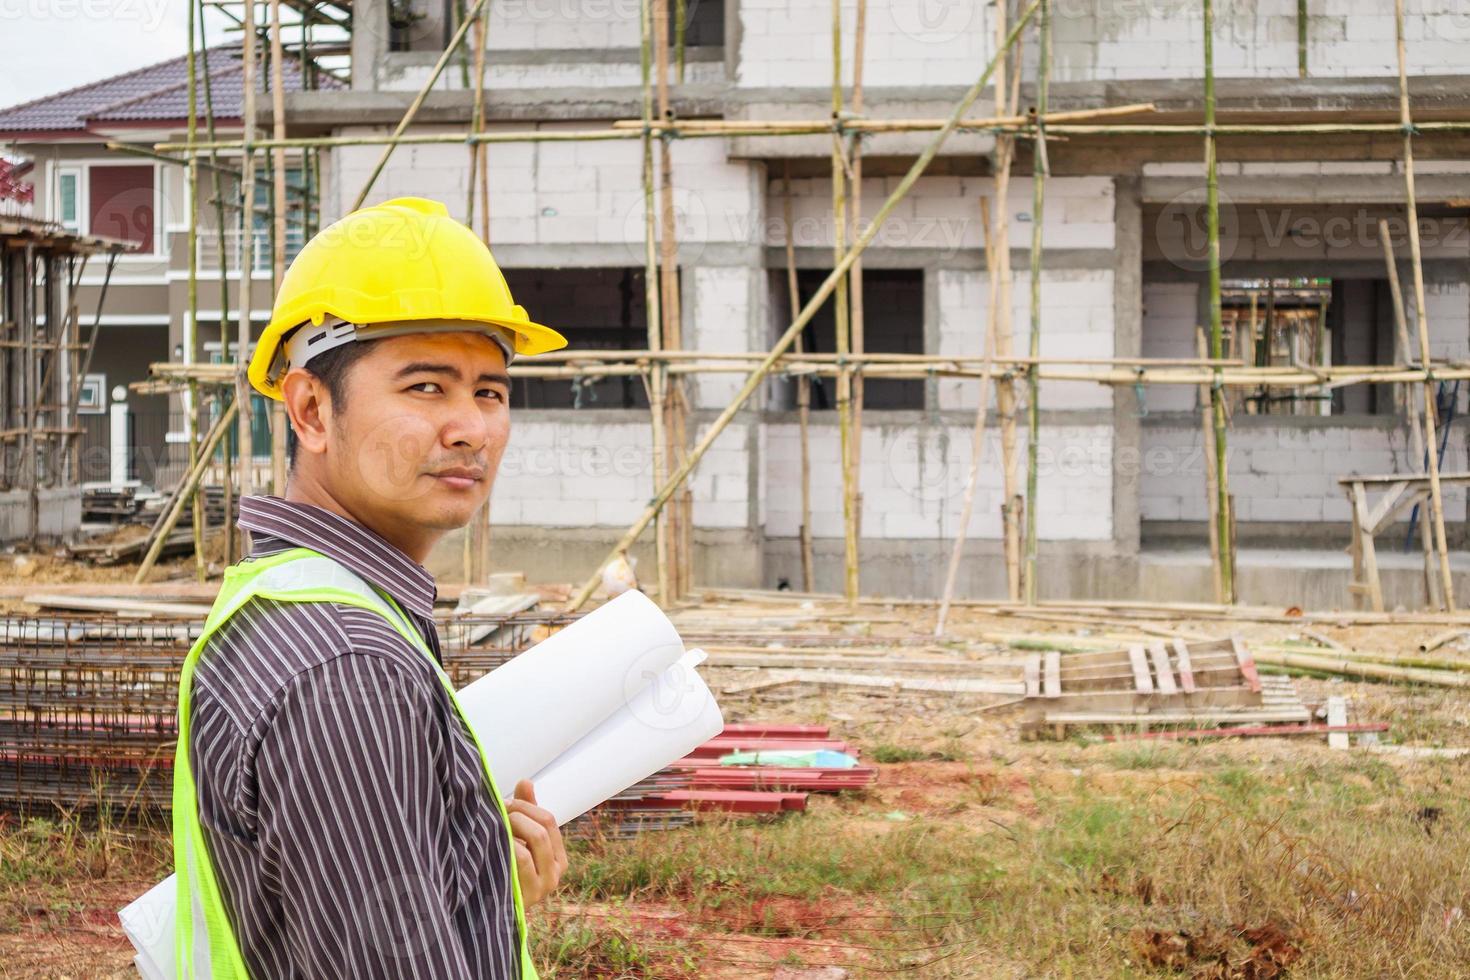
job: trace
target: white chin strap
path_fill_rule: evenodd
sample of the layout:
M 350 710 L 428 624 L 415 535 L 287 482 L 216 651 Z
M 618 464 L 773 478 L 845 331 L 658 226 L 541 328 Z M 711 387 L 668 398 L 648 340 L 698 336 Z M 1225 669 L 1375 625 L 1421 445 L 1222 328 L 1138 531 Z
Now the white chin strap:
M 373 340 L 413 333 L 473 332 L 484 335 L 501 347 L 507 367 L 515 357 L 513 332 L 506 328 L 478 321 L 455 320 L 409 321 L 359 325 L 332 318 L 317 326 L 308 322 L 294 331 L 285 342 L 277 356 L 278 378 L 294 367 L 303 367 L 320 354 L 359 340 Z

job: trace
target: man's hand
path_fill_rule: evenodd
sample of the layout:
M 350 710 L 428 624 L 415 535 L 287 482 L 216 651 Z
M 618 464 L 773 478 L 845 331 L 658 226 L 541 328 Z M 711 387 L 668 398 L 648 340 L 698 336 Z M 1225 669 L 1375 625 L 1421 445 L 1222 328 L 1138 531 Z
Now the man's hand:
M 531 907 L 543 901 L 557 886 L 560 878 L 568 866 L 568 857 L 553 814 L 537 805 L 531 780 L 521 780 L 516 786 L 513 799 L 505 803 L 514 840 L 516 868 L 524 906 Z

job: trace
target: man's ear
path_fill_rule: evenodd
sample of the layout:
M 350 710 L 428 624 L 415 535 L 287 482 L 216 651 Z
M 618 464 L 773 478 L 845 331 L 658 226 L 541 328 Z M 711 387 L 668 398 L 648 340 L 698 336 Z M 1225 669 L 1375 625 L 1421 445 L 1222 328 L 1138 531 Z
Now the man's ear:
M 284 405 L 297 439 L 297 452 L 320 454 L 326 451 L 328 430 L 332 420 L 332 408 L 329 394 L 321 380 L 303 368 L 295 368 L 288 371 L 281 383 Z

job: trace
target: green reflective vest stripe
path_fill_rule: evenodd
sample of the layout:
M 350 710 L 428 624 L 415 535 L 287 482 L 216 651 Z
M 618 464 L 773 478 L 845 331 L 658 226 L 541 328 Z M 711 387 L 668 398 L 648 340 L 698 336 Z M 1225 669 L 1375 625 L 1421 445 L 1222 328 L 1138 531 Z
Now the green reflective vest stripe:
M 179 698 L 179 734 L 175 758 L 173 797 L 173 842 L 178 888 L 175 942 L 177 977 L 216 980 L 249 980 L 250 976 L 233 932 L 199 822 L 196 786 L 190 763 L 190 711 L 193 674 L 207 640 L 246 602 L 257 596 L 283 602 L 330 602 L 353 606 L 381 614 L 405 640 L 421 651 L 433 666 L 462 719 L 464 715 L 450 681 L 415 626 L 391 598 L 377 590 L 341 564 L 310 549 L 296 548 L 266 557 L 249 559 L 229 568 L 201 634 L 188 653 L 181 670 Z M 512 863 L 511 881 L 517 925 L 522 980 L 540 980 L 530 957 L 522 896 Z M 499 810 L 512 862 L 514 849 L 509 817 L 477 734 L 466 724 L 482 760 L 487 787 Z

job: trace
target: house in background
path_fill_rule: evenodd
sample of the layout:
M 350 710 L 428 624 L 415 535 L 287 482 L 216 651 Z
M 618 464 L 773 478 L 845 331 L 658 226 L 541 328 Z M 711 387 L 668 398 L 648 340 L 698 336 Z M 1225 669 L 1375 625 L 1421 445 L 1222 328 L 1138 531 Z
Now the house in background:
M 186 405 L 179 396 L 139 395 L 125 386 L 146 377 L 150 362 L 184 360 L 189 312 L 188 290 L 190 194 L 185 167 L 109 146 L 122 143 L 148 150 L 156 142 L 185 139 L 188 125 L 188 67 L 180 57 L 0 110 L 0 159 L 8 158 L 33 191 L 27 217 L 56 223 L 70 233 L 134 241 L 138 250 L 119 257 L 108 281 L 105 262 L 90 263 L 79 282 L 80 309 L 95 310 L 104 284 L 107 292 L 86 390 L 95 394 L 82 411 L 81 479 L 107 481 L 114 471 L 109 407 L 120 397 L 128 405 L 126 475 L 145 484 L 167 487 L 182 473 Z M 270 236 L 266 215 L 258 210 L 247 232 L 237 206 L 225 210 L 223 251 L 217 231 L 215 178 L 223 201 L 238 201 L 239 152 L 220 152 L 221 172 L 199 169 L 197 297 L 201 358 L 219 359 L 222 314 L 230 340 L 236 335 L 242 251 L 252 278 L 252 322 L 265 323 L 272 294 Z M 198 132 L 205 134 L 205 61 L 218 138 L 239 138 L 243 88 L 239 46 L 212 47 L 198 62 Z M 287 58 L 282 65 L 284 90 L 341 87 L 332 75 L 314 72 L 304 80 L 297 61 Z M 287 259 L 302 245 L 300 210 L 288 215 Z M 268 447 L 268 411 L 257 412 L 256 446 Z M 261 173 L 256 190 L 257 209 L 264 209 L 270 192 L 267 177 Z M 303 184 L 298 162 L 287 156 L 288 181 Z M 262 92 L 271 73 L 261 70 L 256 83 Z M 221 302 L 221 258 L 228 301 Z

